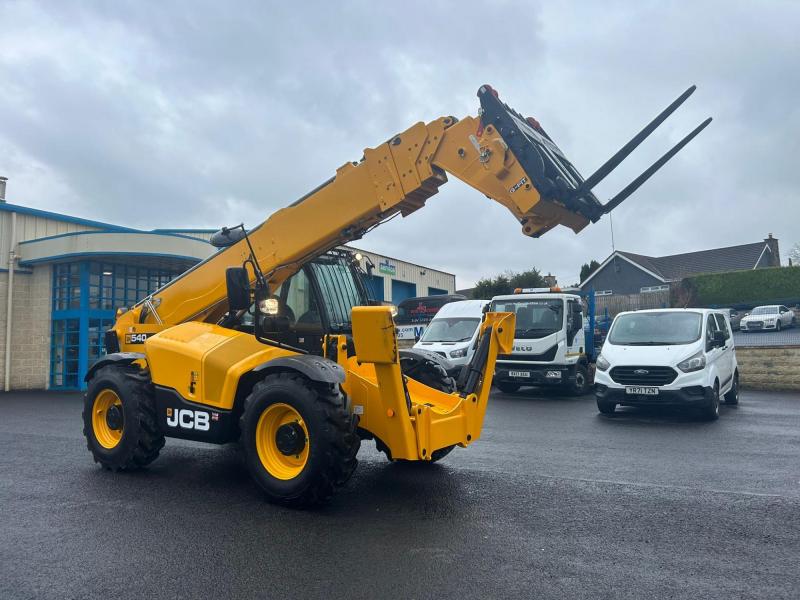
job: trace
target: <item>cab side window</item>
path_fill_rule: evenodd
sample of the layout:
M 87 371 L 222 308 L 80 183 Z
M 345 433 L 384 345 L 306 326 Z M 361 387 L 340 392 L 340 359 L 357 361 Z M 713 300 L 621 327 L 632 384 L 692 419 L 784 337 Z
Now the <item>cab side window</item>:
M 714 335 L 718 329 L 716 320 L 713 314 L 709 314 L 707 318 L 706 329 L 706 345 L 707 351 L 713 347 Z
M 726 340 L 730 339 L 731 334 L 729 328 L 725 319 L 724 315 L 718 314 L 714 314 L 717 322 L 717 326 L 718 330 L 722 331 Z

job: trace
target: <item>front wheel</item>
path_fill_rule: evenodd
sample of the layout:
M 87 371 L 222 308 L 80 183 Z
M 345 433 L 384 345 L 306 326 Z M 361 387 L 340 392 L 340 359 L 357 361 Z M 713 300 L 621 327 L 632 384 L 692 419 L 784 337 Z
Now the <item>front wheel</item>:
M 357 466 L 356 456 L 360 443 L 353 420 L 346 409 L 345 399 L 336 385 L 313 383 L 298 373 L 285 372 L 270 375 L 257 383 L 245 401 L 244 411 L 240 420 L 241 440 L 247 467 L 256 483 L 272 501 L 285 505 L 299 507 L 320 504 L 330 500 L 337 488 L 345 484 Z
M 719 418 L 720 406 L 719 382 L 715 382 L 708 394 L 706 405 L 703 410 L 703 416 L 705 420 L 712 421 Z
M 782 330 L 782 322 L 779 318 L 776 322 L 776 331 L 779 332 Z
M 590 384 L 589 383 L 589 375 L 586 366 L 582 364 L 577 364 L 575 370 L 574 381 L 569 381 L 567 386 L 570 393 L 575 396 L 581 396 L 585 394 L 589 391 Z
M 616 403 L 607 401 L 596 397 L 596 402 L 598 410 L 600 413 L 608 415 L 614 413 L 616 408 Z
M 504 393 L 509 394 L 517 392 L 520 388 L 520 384 L 512 382 L 497 382 L 496 384 L 499 389 Z
M 147 373 L 134 366 L 109 365 L 99 369 L 90 381 L 84 399 L 83 419 L 84 425 L 83 432 L 87 442 L 87 446 L 95 461 L 105 468 L 113 471 L 132 470 L 144 467 L 156 459 L 165 443 L 164 437 L 157 423 L 152 387 Z

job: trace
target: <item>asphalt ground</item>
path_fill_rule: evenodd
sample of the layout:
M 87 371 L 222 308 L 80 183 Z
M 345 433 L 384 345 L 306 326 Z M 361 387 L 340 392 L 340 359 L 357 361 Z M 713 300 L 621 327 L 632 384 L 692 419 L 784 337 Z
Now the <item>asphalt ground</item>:
M 493 394 L 482 439 L 467 449 L 458 449 L 438 465 L 387 464 L 369 441 L 363 445 L 356 475 L 327 508 L 302 511 L 280 508 L 265 502 L 241 465 L 235 449 L 168 440 L 160 458 L 142 473 L 112 474 L 93 464 L 81 434 L 80 395 L 13 392 L 0 397 L 0 598 L 693 598 L 800 598 L 800 397 L 790 394 L 743 392 L 739 408 L 724 407 L 717 423 L 698 422 L 678 411 L 626 409 L 608 418 L 597 414 L 592 397 L 574 398 L 523 391 L 513 395 Z

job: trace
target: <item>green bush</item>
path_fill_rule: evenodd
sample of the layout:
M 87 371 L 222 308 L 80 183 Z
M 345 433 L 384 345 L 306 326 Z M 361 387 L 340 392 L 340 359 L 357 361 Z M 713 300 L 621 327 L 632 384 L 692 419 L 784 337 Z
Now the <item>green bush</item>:
M 770 268 L 693 276 L 682 281 L 680 287 L 692 293 L 694 302 L 701 306 L 722 306 L 772 304 L 795 304 L 800 302 L 800 267 L 777 267 Z

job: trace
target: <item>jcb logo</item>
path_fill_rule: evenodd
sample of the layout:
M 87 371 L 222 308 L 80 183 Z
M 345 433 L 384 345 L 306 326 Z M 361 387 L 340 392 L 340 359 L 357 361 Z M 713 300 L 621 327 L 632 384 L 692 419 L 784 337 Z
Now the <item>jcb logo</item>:
M 210 427 L 209 413 L 202 411 L 195 411 L 187 409 L 177 409 L 167 408 L 167 425 L 171 427 L 180 427 L 186 429 L 194 429 L 200 431 L 208 431 Z

